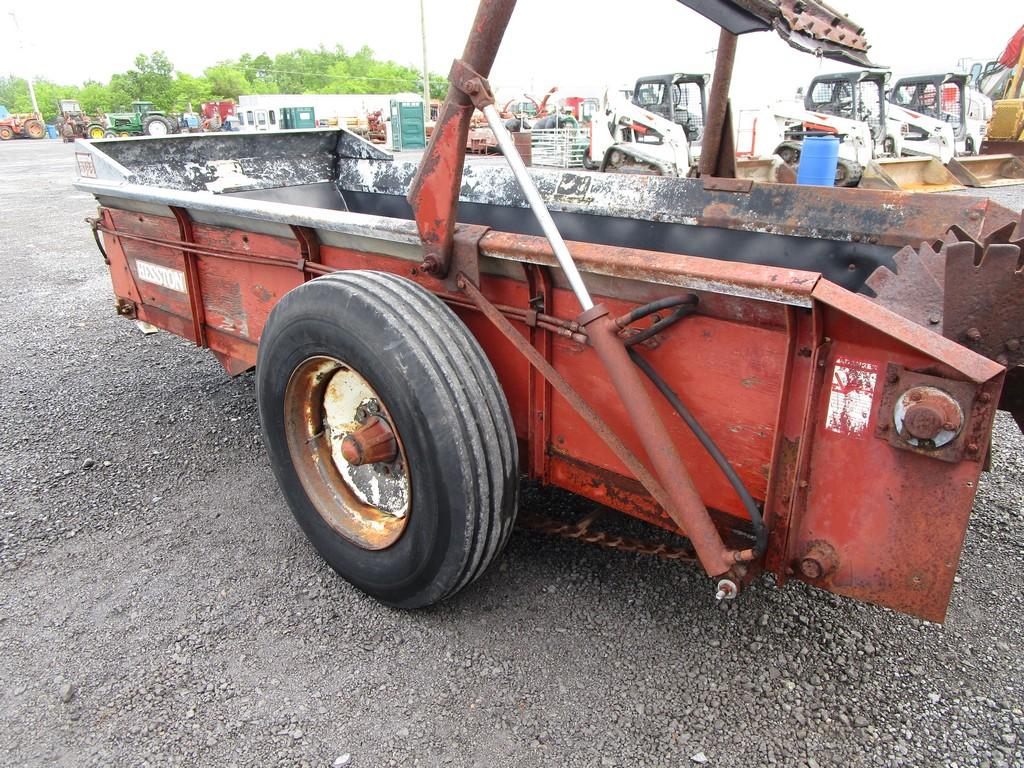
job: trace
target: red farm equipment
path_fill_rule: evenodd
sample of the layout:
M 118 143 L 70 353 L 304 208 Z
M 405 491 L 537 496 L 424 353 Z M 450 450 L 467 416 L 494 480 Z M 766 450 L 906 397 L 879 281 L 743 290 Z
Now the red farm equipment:
M 4 107 L 0 106 L 0 142 L 18 138 L 41 139 L 46 137 L 46 126 L 37 114 L 12 114 Z
M 797 48 L 862 66 L 868 46 L 857 26 L 819 3 L 681 0 L 722 26 L 698 179 L 525 169 L 493 100 L 487 78 L 515 0 L 482 0 L 463 56 L 452 67 L 448 94 L 424 157 L 416 163 L 391 156 L 344 129 L 285 134 L 242 134 L 77 144 L 80 189 L 95 195 L 101 205 L 93 226 L 111 274 L 119 314 L 155 325 L 211 350 L 232 376 L 253 368 L 265 445 L 291 511 L 318 551 L 346 579 L 387 604 L 410 608 L 441 601 L 477 578 L 507 542 L 514 524 L 521 476 L 559 487 L 682 536 L 672 554 L 697 563 L 709 577 L 709 598 L 731 599 L 763 572 L 937 621 L 944 619 L 979 477 L 985 466 L 997 407 L 1024 421 L 1024 277 L 1019 268 L 1024 222 L 1007 208 L 973 197 L 767 184 L 735 179 L 727 95 L 738 35 L 772 28 Z M 464 161 L 473 110 L 481 111 L 509 166 Z
M 201 104 L 202 124 L 205 130 L 218 131 L 225 122 L 236 115 L 237 105 L 232 101 L 221 101 L 205 102 Z

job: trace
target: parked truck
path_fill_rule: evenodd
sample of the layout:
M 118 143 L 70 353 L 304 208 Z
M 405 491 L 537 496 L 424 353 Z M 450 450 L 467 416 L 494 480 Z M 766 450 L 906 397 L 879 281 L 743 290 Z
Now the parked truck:
M 729 75 L 738 35 L 773 29 L 798 48 L 855 65 L 866 65 L 867 43 L 859 26 L 820 3 L 682 0 L 723 27 L 703 135 L 699 179 L 525 169 L 486 80 L 516 1 L 482 0 L 464 56 L 456 65 L 429 147 L 419 162 L 394 157 L 343 128 L 274 134 L 233 134 L 77 144 L 78 187 L 101 204 L 93 225 L 111 274 L 117 311 L 208 347 L 232 376 L 253 368 L 264 443 L 284 497 L 315 549 L 346 579 L 386 604 L 412 609 L 443 601 L 480 576 L 506 544 L 516 521 L 521 476 L 557 486 L 679 535 L 673 544 L 607 536 L 592 520 L 526 519 L 546 531 L 692 563 L 709 576 L 708 598 L 733 599 L 759 574 L 767 573 L 939 622 L 944 618 L 978 482 L 987 460 L 996 410 L 1002 406 L 1024 426 L 1024 287 L 1016 270 L 1024 240 L 1024 217 L 984 198 L 768 184 L 710 174 L 732 156 L 727 141 Z M 480 109 L 500 144 L 508 167 L 464 161 L 472 108 Z

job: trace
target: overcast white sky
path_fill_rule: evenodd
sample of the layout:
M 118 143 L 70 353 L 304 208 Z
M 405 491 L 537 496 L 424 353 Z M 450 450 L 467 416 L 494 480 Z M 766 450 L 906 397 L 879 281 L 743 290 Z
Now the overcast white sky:
M 31 3 L 0 0 L 0 74 L 36 75 L 61 82 L 78 83 L 90 78 L 103 80 L 130 67 L 136 54 L 163 49 L 180 71 L 196 74 L 211 63 L 247 52 L 272 54 L 298 47 L 342 45 L 352 51 L 366 43 L 381 57 L 420 67 L 419 0 L 336 0 L 332 2 L 165 2 L 88 3 L 59 0 Z M 524 91 L 542 93 L 556 83 L 563 90 L 597 94 L 604 86 L 630 83 L 640 74 L 710 71 L 718 28 L 674 0 L 595 2 L 591 0 L 520 0 L 490 80 L 501 94 Z M 1024 19 L 1024 5 L 1018 0 L 973 0 L 966 4 L 940 0 L 830 0 L 866 29 L 874 60 L 902 74 L 953 68 L 960 57 L 995 57 Z M 756 107 L 790 95 L 817 72 L 843 68 L 791 50 L 773 33 L 754 33 L 741 38 L 733 91 L 738 106 Z M 476 0 L 426 0 L 429 63 L 432 71 L 445 72 L 460 53 L 476 7 Z M 10 12 L 16 12 L 24 45 L 22 52 Z

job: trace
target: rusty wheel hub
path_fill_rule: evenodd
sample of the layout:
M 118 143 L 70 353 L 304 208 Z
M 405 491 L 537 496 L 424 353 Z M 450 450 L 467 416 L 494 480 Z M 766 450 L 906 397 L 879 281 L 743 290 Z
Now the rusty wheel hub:
M 285 401 L 285 431 L 292 460 L 306 493 L 325 522 L 341 535 L 364 549 L 379 550 L 392 545 L 404 532 L 410 507 L 411 483 L 404 451 L 391 417 L 381 399 L 364 377 L 344 363 L 332 357 L 318 356 L 306 360 L 293 372 L 287 387 Z

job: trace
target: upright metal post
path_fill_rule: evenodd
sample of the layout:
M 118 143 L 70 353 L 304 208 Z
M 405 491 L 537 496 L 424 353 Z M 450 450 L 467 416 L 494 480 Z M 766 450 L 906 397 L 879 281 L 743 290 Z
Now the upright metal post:
M 39 109 L 34 88 L 33 77 L 30 70 L 26 72 L 26 77 L 31 103 L 35 117 L 42 119 L 41 113 Z M 27 57 L 24 54 L 25 47 L 20 28 L 15 12 L 11 10 L 10 14 L 18 34 L 19 44 L 19 48 L 22 53 L 22 61 L 27 61 Z
M 709 100 L 708 113 L 700 159 L 700 171 L 702 176 L 713 176 L 719 165 L 719 157 L 723 143 L 723 136 L 729 105 L 728 100 L 737 46 L 738 36 L 722 28 L 717 53 Z
M 421 24 L 422 48 L 423 99 L 424 101 L 424 123 L 430 122 L 430 88 L 429 71 L 427 57 L 427 38 L 425 16 L 425 0 L 420 0 Z
M 425 254 L 423 269 L 432 274 L 444 274 L 453 249 L 455 222 L 470 123 L 474 107 L 470 96 L 450 82 L 446 99 L 407 197 L 414 212 Z M 488 76 L 517 0 L 481 0 L 462 58 L 453 65 L 453 73 L 460 67 L 470 69 L 484 78 Z

